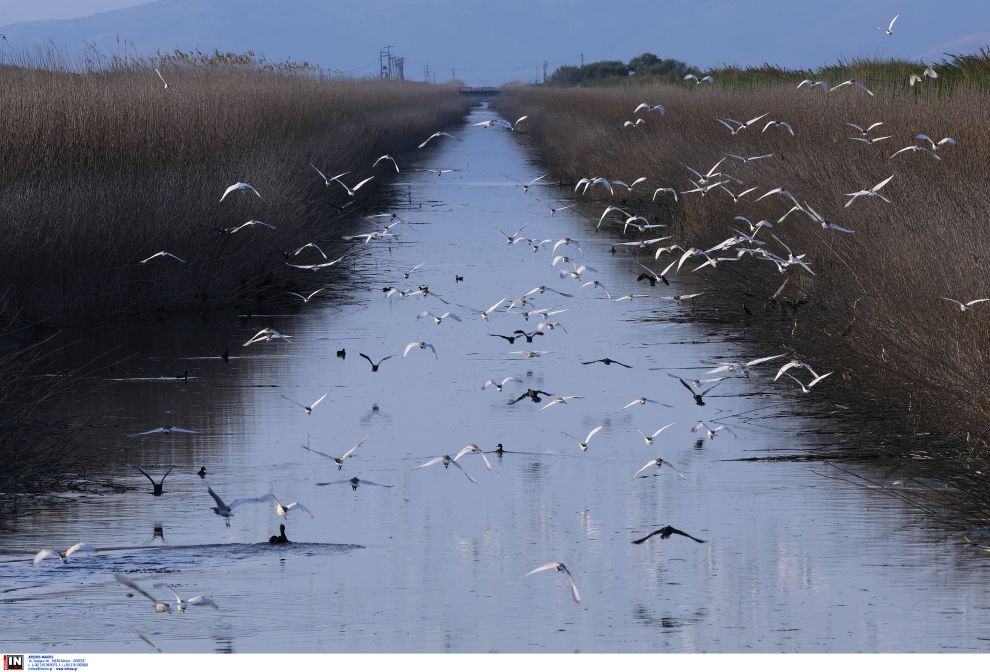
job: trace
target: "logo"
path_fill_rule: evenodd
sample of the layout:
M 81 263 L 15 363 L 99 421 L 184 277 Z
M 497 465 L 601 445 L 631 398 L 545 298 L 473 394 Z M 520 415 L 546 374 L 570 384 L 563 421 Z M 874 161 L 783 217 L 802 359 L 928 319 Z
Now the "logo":
M 3 670 L 24 670 L 24 655 L 15 654 L 13 655 L 3 655 Z

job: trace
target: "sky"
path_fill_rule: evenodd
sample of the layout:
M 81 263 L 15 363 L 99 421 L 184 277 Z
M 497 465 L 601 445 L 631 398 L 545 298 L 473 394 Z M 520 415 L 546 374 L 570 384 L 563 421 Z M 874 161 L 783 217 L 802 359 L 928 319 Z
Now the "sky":
M 372 0 L 342 5 L 323 0 L 160 0 L 3 0 L 0 4 L 0 28 L 14 44 L 43 44 L 49 39 L 69 51 L 91 41 L 110 53 L 119 35 L 128 38 L 138 53 L 153 53 L 156 49 L 193 48 L 260 52 L 272 59 L 304 60 L 357 76 L 374 76 L 378 70 L 378 49 L 387 45 L 406 58 L 406 78 L 423 79 L 428 69 L 439 82 L 454 77 L 476 84 L 496 84 L 512 80 L 530 81 L 541 76 L 544 61 L 550 73 L 559 65 L 610 59 L 625 60 L 647 51 L 700 66 L 773 64 L 789 67 L 814 67 L 856 57 L 939 60 L 945 52 L 968 54 L 990 43 L 990 0 L 839 0 L 810 2 L 787 0 L 623 0 L 611 6 L 596 0 Z M 901 15 L 890 38 L 880 31 L 896 13 Z M 63 20 L 7 25 L 15 21 Z M 74 18 L 96 12 L 109 12 L 86 18 Z

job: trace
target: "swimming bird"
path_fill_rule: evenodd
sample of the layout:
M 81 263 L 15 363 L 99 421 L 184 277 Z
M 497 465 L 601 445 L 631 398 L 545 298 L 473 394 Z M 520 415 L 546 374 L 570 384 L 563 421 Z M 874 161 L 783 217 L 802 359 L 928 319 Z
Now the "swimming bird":
M 159 257 L 166 258 L 171 258 L 185 265 L 186 261 L 173 254 L 169 252 L 162 250 L 139 262 L 141 264 L 145 264 L 150 261 Z
M 202 479 L 204 479 L 207 474 L 205 467 L 206 466 L 201 466 L 200 470 L 195 473 Z
M 325 289 L 322 287 L 315 290 L 308 295 L 304 296 L 300 294 L 293 292 L 287 292 L 287 294 L 297 297 L 302 300 L 304 304 L 308 304 L 309 301 L 316 295 Z
M 583 399 L 583 396 L 572 395 L 568 396 L 558 396 L 545 405 L 538 410 L 543 411 L 555 405 L 562 404 L 566 404 L 568 400 L 575 399 Z
M 990 301 L 990 299 L 986 298 L 975 299 L 964 303 L 960 301 L 947 297 L 940 297 L 943 299 L 951 302 L 959 306 L 962 312 L 966 312 L 972 309 L 973 306 L 983 302 Z
M 268 543 L 273 545 L 286 544 L 291 543 L 287 538 L 285 531 L 285 525 L 281 523 L 279 527 L 280 533 L 278 536 L 273 535 L 269 538 Z
M 830 372 L 816 377 L 806 385 L 788 372 L 786 375 L 796 382 L 801 388 L 802 392 L 806 394 L 810 393 L 812 387 L 821 381 L 834 373 L 835 372 Z
M 158 599 L 142 588 L 136 583 L 120 573 L 114 573 L 113 576 L 116 581 L 137 593 L 149 599 L 153 604 L 155 613 L 171 613 L 171 608 L 169 604 Z
M 706 541 L 697 538 L 687 533 L 668 525 L 654 531 L 639 539 L 632 541 L 633 544 L 641 544 L 654 536 L 659 535 L 661 540 L 665 540 L 674 535 L 680 535 L 699 543 L 706 543 Z
M 492 466 L 483 451 L 475 444 L 471 443 L 460 450 L 454 457 L 455 462 L 465 455 L 472 453 L 476 453 L 480 455 L 485 466 L 488 470 L 492 470 Z
M 36 554 L 32 561 L 32 565 L 36 566 L 47 558 L 56 558 L 62 560 L 63 564 L 67 563 L 69 557 L 76 553 L 96 553 L 96 549 L 88 543 L 77 543 L 70 547 L 64 551 L 57 551 L 50 549 L 43 549 Z
M 834 91 L 839 88 L 845 86 L 849 85 L 860 89 L 865 92 L 872 97 L 874 96 L 874 93 L 856 79 L 851 79 L 831 87 L 831 91 L 835 92 Z
M 888 36 L 893 36 L 893 31 L 892 31 L 894 23 L 898 20 L 899 14 L 897 14 L 889 23 L 885 29 L 883 26 L 878 27 L 877 29 L 884 32 Z
M 583 441 L 572 435 L 566 432 L 561 432 L 562 435 L 571 439 L 577 442 L 582 452 L 586 452 L 588 449 L 588 445 L 591 439 L 599 432 L 603 429 L 603 425 L 599 425 L 591 430 Z
M 170 584 L 161 582 L 152 584 L 154 588 L 163 589 L 167 589 L 172 592 L 176 599 L 177 611 L 184 614 L 187 608 L 197 606 L 210 606 L 218 610 L 218 605 L 210 598 L 200 595 L 187 599 L 183 599 Z M 284 538 L 284 526 L 282 526 L 283 533 Z
M 361 181 L 356 184 L 353 188 L 349 187 L 338 178 L 335 178 L 335 181 L 343 187 L 351 197 L 355 196 L 357 191 L 363 186 L 375 178 L 371 176 Z
M 473 483 L 478 483 L 471 475 L 448 454 L 444 454 L 430 460 L 423 464 L 418 466 L 410 471 L 414 471 L 428 467 L 441 462 L 446 470 L 451 464 L 461 470 L 469 481 Z
M 302 445 L 301 447 L 308 451 L 334 461 L 339 471 L 343 468 L 345 459 L 353 457 L 354 452 L 368 441 L 369 436 L 365 435 L 362 439 L 348 450 L 342 455 L 338 457 L 313 449 L 307 445 Z
M 329 395 L 326 393 L 319 398 L 315 401 L 308 405 L 301 403 L 290 398 L 285 395 L 279 395 L 283 398 L 298 406 L 304 410 L 307 415 L 311 414 L 313 410 L 318 405 Z
M 260 200 L 261 196 L 260 193 L 250 184 L 243 182 L 237 182 L 226 189 L 220 200 L 221 203 L 230 193 L 237 191 L 249 190 L 255 194 Z
M 647 403 L 658 404 L 670 408 L 672 407 L 668 404 L 665 403 L 646 398 L 645 396 L 642 396 L 630 402 L 618 410 L 616 414 L 620 413 L 625 410 L 633 406 L 638 405 L 646 405 Z
M 230 523 L 229 518 L 234 514 L 233 509 L 243 504 L 250 503 L 256 503 L 260 501 L 258 497 L 243 498 L 239 498 L 232 501 L 229 505 L 222 500 L 212 489 L 208 482 L 208 493 L 216 503 L 216 507 L 211 507 L 215 514 L 224 518 L 228 527 Z
M 634 367 L 631 366 L 612 359 L 608 357 L 604 358 L 585 362 L 582 362 L 583 365 L 588 365 L 598 363 L 602 363 L 609 367 L 612 364 L 616 364 L 623 367 L 630 369 Z
M 497 382 L 492 379 L 487 379 L 483 384 L 481 389 L 484 390 L 490 386 L 494 386 L 498 392 L 501 392 L 505 384 L 510 381 L 516 381 L 516 379 L 512 377 L 506 377 L 500 381 L 502 382 Z
M 136 437 L 147 436 L 157 434 L 203 434 L 204 432 L 196 430 L 192 430 L 179 427 L 169 426 L 171 427 L 160 427 L 127 435 L 130 437 Z
M 705 406 L 704 396 L 721 384 L 721 381 L 713 385 L 704 391 L 696 392 L 684 379 L 678 378 L 681 383 L 691 394 L 696 404 L 700 406 Z
M 301 502 L 292 502 L 284 505 L 273 493 L 268 493 L 256 499 L 259 502 L 269 501 L 274 503 L 276 514 L 285 520 L 291 511 L 298 510 L 303 511 L 310 519 L 315 517 Z
M 438 359 L 438 355 L 434 346 L 424 341 L 418 341 L 414 342 L 411 342 L 404 347 L 403 358 L 407 356 L 409 352 L 415 348 L 423 350 L 429 349 L 434 355 L 436 359 Z
M 394 356 L 386 356 L 381 359 L 376 363 L 368 356 L 363 353 L 359 353 L 359 356 L 367 360 L 371 366 L 372 373 L 377 373 L 381 364 L 385 361 L 392 358 Z
M 140 467 L 135 465 L 135 468 L 147 478 L 153 484 L 153 496 L 161 496 L 163 493 L 163 485 L 164 481 L 174 468 L 174 466 L 170 466 L 162 477 L 160 481 L 156 482 L 151 476 Z
M 434 139 L 442 136 L 457 140 L 461 140 L 450 134 L 443 131 L 440 131 L 435 133 L 428 137 L 425 141 L 421 143 L 418 147 L 420 149 L 424 148 L 428 143 Z
M 399 168 L 394 158 L 390 155 L 383 155 L 377 159 L 373 164 L 373 167 L 377 166 L 379 162 L 383 161 L 391 161 L 396 171 L 396 174 L 400 172 Z
M 540 566 L 532 570 L 523 576 L 524 579 L 535 573 L 550 569 L 560 572 L 565 574 L 569 582 L 573 599 L 577 603 L 581 602 L 580 594 L 571 574 L 565 565 L 560 562 L 551 562 Z
M 682 480 L 687 480 L 687 476 L 678 470 L 668 461 L 658 456 L 647 463 L 642 467 L 633 475 L 633 479 L 637 478 L 644 471 L 654 466 L 659 470 L 661 470 L 663 465 L 665 464 L 671 467 L 678 475 Z
M 891 175 L 870 189 L 866 189 L 855 192 L 844 194 L 851 197 L 849 201 L 845 205 L 845 207 L 849 207 L 858 197 L 877 197 L 889 204 L 891 201 L 878 192 L 893 179 L 894 175 Z
M 650 435 L 647 435 L 643 432 L 637 428 L 637 430 L 643 438 L 646 445 L 652 445 L 657 436 L 670 427 L 677 422 L 673 422 L 659 428 Z

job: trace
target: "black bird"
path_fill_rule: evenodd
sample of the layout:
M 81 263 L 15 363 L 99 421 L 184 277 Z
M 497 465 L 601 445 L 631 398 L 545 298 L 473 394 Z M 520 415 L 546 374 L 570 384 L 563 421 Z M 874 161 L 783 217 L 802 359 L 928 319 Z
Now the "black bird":
M 700 406 L 704 406 L 703 397 L 721 384 L 721 381 L 713 385 L 706 390 L 699 392 L 695 392 L 688 382 L 683 379 L 679 378 L 678 379 L 681 383 L 692 395 L 696 404 Z
M 540 335 L 544 335 L 542 331 L 535 331 L 531 333 L 528 333 L 522 330 L 517 330 L 512 333 L 525 337 L 526 342 L 532 343 L 535 336 Z
M 188 383 L 188 370 L 187 370 L 181 375 L 179 375 L 175 376 L 176 380 L 182 380 L 186 383 Z
M 669 525 L 667 525 L 639 539 L 632 541 L 633 544 L 641 544 L 656 535 L 660 535 L 661 540 L 664 540 L 675 534 L 686 537 L 698 543 L 706 543 L 706 541 L 696 538 L 689 534 L 673 527 Z
M 359 353 L 359 357 L 360 356 L 368 361 L 371 366 L 371 371 L 374 373 L 378 372 L 380 365 L 385 361 L 393 357 L 394 356 L 387 356 L 381 359 L 377 364 L 372 361 L 370 357 L 363 353 Z
M 387 292 L 392 291 L 393 287 L 389 286 L 387 286 L 382 288 L 382 292 L 385 293 L 389 293 Z
M 222 353 L 221 358 L 224 362 L 229 362 L 230 356 L 229 349 L 224 349 L 226 350 Z
M 538 403 L 542 401 L 540 395 L 551 396 L 551 393 L 530 388 L 524 393 L 507 405 L 512 405 L 526 398 L 530 398 L 534 403 Z
M 632 368 L 631 366 L 606 357 L 601 359 L 586 362 L 582 362 L 583 365 L 588 365 L 596 363 L 602 363 L 606 365 L 616 364 L 623 367 L 628 368 Z
M 161 496 L 163 493 L 163 483 L 166 478 L 174 468 L 174 466 L 170 467 L 163 476 L 160 481 L 156 483 L 152 477 L 144 471 L 141 467 L 135 466 L 135 468 L 145 476 L 153 484 L 153 490 L 152 492 L 153 496 Z
M 498 443 L 494 451 L 497 454 L 501 456 L 505 451 L 502 443 Z
M 205 479 L 205 477 L 207 473 L 205 467 L 206 466 L 201 466 L 200 470 L 196 473 L 201 479 Z
M 455 283 L 458 282 L 462 282 L 464 281 L 464 277 L 455 274 Z
M 342 349 L 337 351 L 336 353 L 336 357 L 341 359 L 345 359 L 346 357 L 346 350 L 342 348 Z
M 269 544 L 286 544 L 291 543 L 287 538 L 285 534 L 285 524 L 280 524 L 280 533 L 278 536 L 272 535 L 268 541 Z
M 518 337 L 514 335 L 512 336 L 508 336 L 497 334 L 487 334 L 490 336 L 502 338 L 508 341 L 508 343 L 513 344 Z

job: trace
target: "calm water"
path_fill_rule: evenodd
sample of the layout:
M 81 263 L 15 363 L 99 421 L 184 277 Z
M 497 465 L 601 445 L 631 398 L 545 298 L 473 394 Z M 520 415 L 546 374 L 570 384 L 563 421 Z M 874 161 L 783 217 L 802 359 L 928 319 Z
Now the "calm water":
M 827 446 L 831 421 L 772 411 L 772 419 L 747 423 L 781 400 L 802 404 L 790 386 L 768 384 L 767 369 L 751 378 L 726 381 L 700 409 L 666 370 L 697 376 L 713 360 L 769 354 L 686 321 L 677 303 L 651 299 L 609 304 L 601 291 L 558 278 L 549 250 L 506 245 L 494 228 L 542 239 L 573 235 L 611 294 L 673 295 L 695 288 L 636 285 L 637 269 L 574 210 L 548 215 L 555 192 L 514 186 L 539 174 L 508 133 L 464 127 L 422 160 L 431 167 L 463 169 L 442 176 L 404 171 L 394 189 L 395 212 L 417 223 L 396 242 L 358 247 L 356 280 L 345 296 L 286 316 L 166 320 L 133 325 L 124 331 L 80 332 L 86 352 L 131 354 L 107 378 L 153 377 L 190 372 L 190 382 L 112 382 L 74 408 L 102 416 L 96 447 L 106 451 L 91 474 L 134 489 L 33 506 L 8 518 L 0 542 L 0 649 L 148 652 L 135 633 L 139 628 L 168 652 L 361 651 L 671 651 L 986 651 L 990 646 L 990 566 L 986 557 L 891 497 L 820 475 L 829 469 L 819 463 L 726 461 L 782 451 L 791 454 Z M 567 308 L 557 318 L 565 327 L 515 346 L 486 335 L 536 327 L 515 314 L 499 314 L 487 324 L 474 312 L 541 284 L 577 294 L 575 298 L 535 296 L 537 306 Z M 289 515 L 290 546 L 258 545 L 279 530 L 277 517 L 269 504 L 244 505 L 226 528 L 195 471 L 204 464 L 213 488 L 228 499 L 267 493 L 307 504 L 316 518 Z M 112 571 L 124 571 L 144 586 L 167 580 L 185 595 L 210 594 L 221 608 L 160 615 L 113 580 Z M 413 466 L 473 442 L 490 451 L 500 441 L 508 451 L 487 472 L 476 454 L 461 461 L 478 483 L 438 466 L 410 473 Z M 64 548 L 82 540 L 108 552 L 33 568 L 25 559 L 42 547 Z M 178 464 L 159 498 L 126 464 Z M 740 437 L 698 442 L 690 427 L 696 421 L 727 416 Z M 528 401 L 506 405 L 528 387 L 584 398 L 545 410 Z M 557 560 L 567 563 L 582 593 L 582 604 L 574 604 L 562 576 L 552 571 L 520 578 L 536 565 Z M 386 301 L 381 286 L 414 287 L 421 282 L 454 305 L 447 307 L 434 298 Z M 634 546 L 629 541 L 667 523 L 707 540 L 704 546 L 679 537 Z M 128 439 L 127 433 L 170 424 L 204 430 L 205 435 Z M 634 471 L 659 453 L 686 474 L 684 481 L 665 467 L 658 478 L 630 479 Z M 371 437 L 341 471 L 300 444 L 339 455 L 366 434 Z M 239 346 L 265 325 L 293 336 L 293 342 Z M 582 436 L 599 423 L 605 426 L 583 454 L 561 431 Z M 316 485 L 356 475 L 393 488 Z M 435 345 L 440 359 L 417 349 L 402 359 L 403 345 L 422 338 Z M 464 322 L 417 320 L 419 311 L 459 313 Z M 330 393 L 309 417 L 279 395 L 307 402 Z M 375 375 L 357 353 L 393 357 Z M 649 448 L 637 434 L 677 421 Z M 614 411 L 640 395 L 671 403 Z M 523 382 L 480 391 L 485 378 L 511 376 Z M 579 364 L 606 355 L 635 368 Z M 510 350 L 549 350 L 542 358 L 525 360 Z M 225 363 L 216 356 L 228 346 L 237 358 Z M 400 272 L 424 263 L 406 282 Z M 491 116 L 479 108 L 470 122 Z

